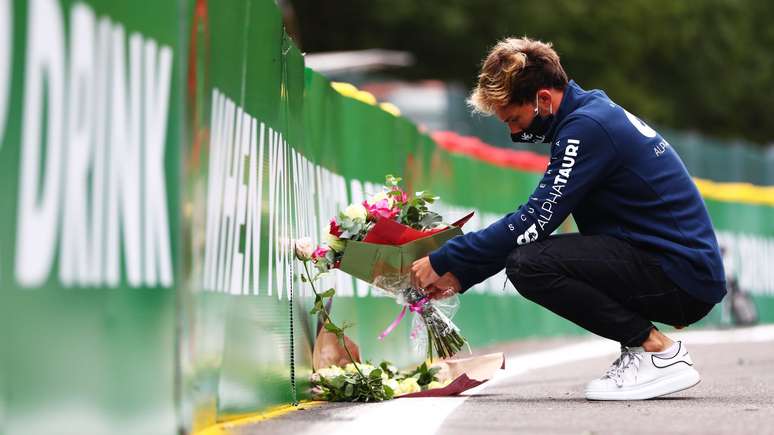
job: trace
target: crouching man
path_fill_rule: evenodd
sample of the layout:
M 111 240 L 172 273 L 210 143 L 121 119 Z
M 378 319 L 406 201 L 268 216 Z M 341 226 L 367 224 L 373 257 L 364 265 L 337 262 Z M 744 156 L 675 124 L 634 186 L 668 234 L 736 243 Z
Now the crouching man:
M 568 78 L 552 45 L 527 38 L 503 40 L 494 47 L 484 62 L 470 102 L 477 112 L 495 115 L 508 126 L 513 141 L 546 143 L 550 150 L 550 162 L 534 193 L 516 210 L 482 230 L 457 237 L 412 265 L 412 281 L 436 298 L 463 291 L 505 268 L 507 275 L 521 295 L 592 332 L 621 343 L 621 355 L 601 377 L 589 383 L 584 394 L 591 400 L 641 400 L 669 394 L 695 386 L 701 380 L 683 343 L 671 340 L 654 326 L 653 321 L 680 327 L 701 320 L 726 293 L 723 267 L 714 231 L 700 194 L 676 152 L 656 131 L 598 90 L 586 91 Z M 571 212 L 580 233 L 550 235 Z

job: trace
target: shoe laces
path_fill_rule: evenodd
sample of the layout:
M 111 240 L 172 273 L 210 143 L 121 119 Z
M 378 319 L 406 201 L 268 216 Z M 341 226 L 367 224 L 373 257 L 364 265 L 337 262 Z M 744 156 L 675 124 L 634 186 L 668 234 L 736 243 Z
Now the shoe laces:
M 623 346 L 621 348 L 621 355 L 613 363 L 606 373 L 605 376 L 613 380 L 617 386 L 622 387 L 624 380 L 624 374 L 630 369 L 637 371 L 643 357 L 643 353 Z

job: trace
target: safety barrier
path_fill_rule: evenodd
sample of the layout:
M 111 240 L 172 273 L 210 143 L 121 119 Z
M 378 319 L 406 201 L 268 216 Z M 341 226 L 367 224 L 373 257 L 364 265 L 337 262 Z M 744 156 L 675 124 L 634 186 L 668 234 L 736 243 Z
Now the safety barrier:
M 404 118 L 336 92 L 325 78 L 304 68 L 303 57 L 283 31 L 281 16 L 272 0 L 247 0 L 226 5 L 198 0 L 159 2 L 116 1 L 0 0 L 0 231 L 0 327 L 4 331 L 0 362 L 0 433 L 151 433 L 201 432 L 216 423 L 306 399 L 314 328 L 309 291 L 297 278 L 299 265 L 292 257 L 292 240 L 303 235 L 320 239 L 336 211 L 376 190 L 387 172 L 404 176 L 408 188 L 429 189 L 441 196 L 440 211 L 451 220 L 475 209 L 476 216 L 465 229 L 479 229 L 511 210 L 530 193 L 540 174 L 492 165 L 443 149 Z M 769 266 L 774 258 L 774 207 L 719 189 L 706 202 L 743 287 L 756 295 L 764 321 L 774 320 L 774 278 Z M 519 297 L 501 273 L 466 293 L 456 321 L 475 347 L 523 337 L 581 333 L 578 328 Z M 337 287 L 333 316 L 356 322 L 350 333 L 369 359 L 387 358 L 400 365 L 416 362 L 406 322 L 381 343 L 375 337 L 397 314 L 399 307 L 363 283 L 334 272 L 326 284 Z M 722 310 L 717 310 L 706 322 L 724 322 Z

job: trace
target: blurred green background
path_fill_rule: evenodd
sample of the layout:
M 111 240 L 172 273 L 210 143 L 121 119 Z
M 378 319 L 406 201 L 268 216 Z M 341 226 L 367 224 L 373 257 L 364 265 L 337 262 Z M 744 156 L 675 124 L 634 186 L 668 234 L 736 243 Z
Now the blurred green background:
M 768 122 L 770 105 L 774 102 L 774 26 L 774 3 L 757 0 L 712 0 L 680 1 L 658 0 L 601 1 L 583 0 L 477 0 L 418 1 L 412 0 L 286 0 L 280 1 L 288 30 L 303 52 L 380 48 L 407 51 L 416 57 L 413 65 L 391 73 L 406 79 L 438 79 L 461 83 L 466 90 L 475 83 L 478 66 L 490 47 L 500 38 L 525 35 L 553 43 L 569 76 L 586 88 L 602 88 L 618 103 L 658 126 L 704 133 L 716 138 L 743 140 L 760 145 L 774 142 L 774 123 Z

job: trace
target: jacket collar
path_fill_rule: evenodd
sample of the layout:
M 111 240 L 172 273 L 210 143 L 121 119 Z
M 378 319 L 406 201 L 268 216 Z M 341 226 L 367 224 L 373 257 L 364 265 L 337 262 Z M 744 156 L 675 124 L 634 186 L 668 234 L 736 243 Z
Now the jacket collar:
M 565 87 L 563 97 L 559 107 L 555 115 L 553 124 L 547 134 L 550 139 L 549 143 L 553 143 L 555 141 L 558 128 L 566 117 L 581 105 L 580 96 L 586 92 L 573 80 L 570 80 L 567 86 Z

